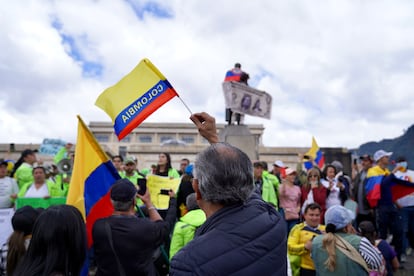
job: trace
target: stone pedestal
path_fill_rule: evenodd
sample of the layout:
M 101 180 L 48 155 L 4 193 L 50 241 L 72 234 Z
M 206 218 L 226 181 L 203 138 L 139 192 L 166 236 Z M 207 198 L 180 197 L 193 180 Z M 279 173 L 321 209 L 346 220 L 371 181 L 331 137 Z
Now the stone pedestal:
M 256 136 L 252 134 L 246 125 L 226 125 L 219 133 L 219 137 L 220 141 L 228 143 L 240 149 L 246 153 L 251 160 L 258 160 L 258 142 Z

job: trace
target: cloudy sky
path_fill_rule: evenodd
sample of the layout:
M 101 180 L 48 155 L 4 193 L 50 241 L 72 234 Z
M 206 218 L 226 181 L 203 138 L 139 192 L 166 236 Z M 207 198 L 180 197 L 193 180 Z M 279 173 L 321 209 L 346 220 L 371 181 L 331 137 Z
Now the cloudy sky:
M 313 135 L 321 147 L 356 147 L 365 142 L 400 136 L 413 123 L 414 97 L 414 1 L 406 0 L 285 1 L 281 0 L 245 1 L 189 1 L 179 0 L 161 1 L 82 0 L 30 1 L 3 1 L 0 9 L 0 143 L 40 143 L 44 137 L 76 141 L 77 113 L 86 121 L 110 121 L 109 116 L 93 104 L 99 94 L 132 70 L 142 58 L 147 57 L 162 71 L 193 112 L 205 111 L 215 116 L 218 122 L 224 123 L 224 100 L 221 87 L 225 72 L 237 61 L 250 75 L 250 85 L 273 95 L 272 120 L 247 116 L 246 123 L 264 124 L 264 142 L 265 146 L 310 146 Z M 147 122 L 189 122 L 189 113 L 176 97 L 149 117 Z

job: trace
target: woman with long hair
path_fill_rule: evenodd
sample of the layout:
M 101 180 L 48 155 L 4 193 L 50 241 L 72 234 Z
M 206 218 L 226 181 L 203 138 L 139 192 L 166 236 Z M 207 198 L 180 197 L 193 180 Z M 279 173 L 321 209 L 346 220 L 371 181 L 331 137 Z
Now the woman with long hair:
M 163 176 L 167 176 L 171 178 L 180 178 L 180 176 L 177 170 L 173 168 L 172 169 L 170 153 L 165 152 L 163 152 L 159 154 L 159 158 L 156 169 L 155 170 L 155 175 Z
M 2 246 L 0 257 L 1 255 L 0 275 L 4 275 L 4 271 L 7 272 L 7 275 L 13 275 L 17 265 L 22 258 L 25 254 L 30 243 L 32 232 L 33 226 L 37 218 L 41 211 L 41 209 L 35 209 L 30 206 L 24 206 L 17 210 L 13 216 L 11 220 L 13 231 L 9 238 L 7 243 Z
M 378 270 L 382 264 L 382 257 L 380 252 L 372 245 L 368 239 L 358 236 L 352 225 L 354 215 L 351 211 L 340 205 L 335 205 L 328 209 L 325 215 L 326 227 L 326 234 L 317 236 L 313 240 L 311 253 L 315 268 L 319 275 L 345 276 L 352 275 L 368 275 L 370 270 Z
M 300 188 L 296 185 L 294 183 L 297 174 L 295 170 L 288 167 L 285 172 L 286 176 L 282 183 L 279 187 L 279 205 L 282 210 L 283 208 L 283 212 L 287 225 L 287 234 L 289 235 L 290 231 L 295 225 L 299 223 L 301 202 L 301 192 Z
M 329 190 L 324 187 L 321 182 L 321 174 L 319 169 L 315 168 L 311 168 L 307 173 L 307 180 L 305 184 L 301 188 L 301 196 L 302 214 L 307 205 L 311 203 L 318 203 L 321 207 L 321 224 L 323 224 L 324 219 L 324 215 L 326 211 L 326 200 L 329 194 Z
M 85 260 L 86 254 L 86 234 L 85 225 L 81 213 L 74 207 L 70 205 L 56 205 L 48 208 L 39 216 L 33 227 L 33 233 L 30 245 L 22 262 L 18 266 L 14 275 L 20 276 L 41 275 L 79 275 Z

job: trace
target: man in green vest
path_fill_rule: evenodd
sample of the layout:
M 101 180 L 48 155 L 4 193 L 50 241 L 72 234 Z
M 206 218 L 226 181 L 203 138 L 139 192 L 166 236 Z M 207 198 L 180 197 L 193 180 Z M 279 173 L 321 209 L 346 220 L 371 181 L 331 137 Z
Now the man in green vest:
M 254 171 L 254 177 L 255 191 L 262 196 L 262 199 L 267 202 L 271 204 L 276 208 L 277 208 L 277 199 L 275 191 L 273 185 L 269 179 L 263 175 L 263 164 L 261 161 L 257 161 L 253 163 Z
M 121 178 L 125 178 L 129 180 L 136 186 L 138 185 L 138 179 L 143 178 L 145 178 L 145 176 L 137 171 L 137 160 L 135 156 L 127 156 L 124 161 L 124 173 Z

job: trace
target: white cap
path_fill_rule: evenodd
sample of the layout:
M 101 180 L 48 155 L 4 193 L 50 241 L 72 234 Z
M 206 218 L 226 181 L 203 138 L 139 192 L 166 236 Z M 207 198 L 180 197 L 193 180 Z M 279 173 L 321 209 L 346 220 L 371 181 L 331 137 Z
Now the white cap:
M 285 167 L 284 163 L 280 160 L 276 160 L 273 165 L 277 166 L 281 168 L 285 168 Z
M 287 168 L 285 171 L 285 174 L 288 175 L 293 174 L 291 173 L 296 173 L 296 170 L 291 168 Z
M 379 161 L 382 158 L 386 156 L 390 157 L 393 153 L 394 152 L 387 152 L 383 150 L 379 150 L 375 152 L 373 157 L 375 162 Z

